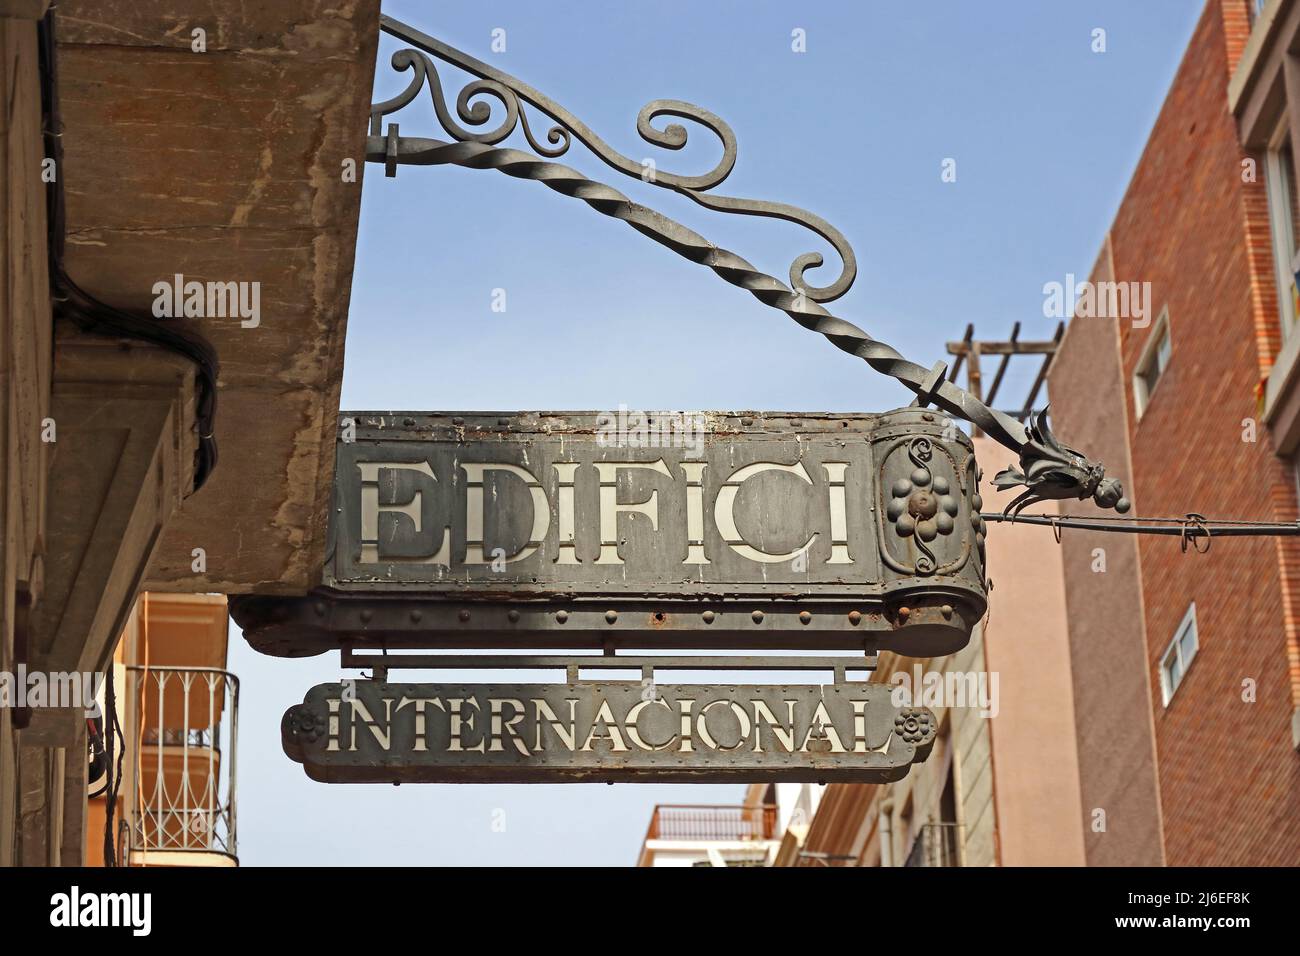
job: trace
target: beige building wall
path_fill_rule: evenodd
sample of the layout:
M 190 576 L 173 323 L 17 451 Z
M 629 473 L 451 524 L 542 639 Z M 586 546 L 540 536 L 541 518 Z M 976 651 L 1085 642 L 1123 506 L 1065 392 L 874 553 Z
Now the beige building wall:
M 52 328 L 45 249 L 47 239 L 44 185 L 41 180 L 42 143 L 37 28 L 45 3 L 34 0 L 0 0 L 0 223 L 0 670 L 13 674 L 17 661 L 28 653 L 29 608 L 39 596 L 43 574 L 39 555 L 45 530 L 45 483 L 50 447 L 40 440 L 42 420 L 50 415 Z M 0 707 L 0 867 L 20 862 L 32 865 L 79 861 L 76 851 L 64 859 L 58 834 L 77 828 L 76 819 L 64 820 L 62 796 L 66 789 L 76 794 L 76 779 L 69 786 L 62 747 L 24 746 L 14 726 L 13 709 Z M 69 841 L 79 848 L 79 833 L 69 833 Z M 72 762 L 73 779 L 81 762 L 77 755 Z M 26 839 L 19 835 L 18 820 L 24 820 Z
M 49 0 L 0 0 L 0 362 L 0 669 L 92 673 L 107 667 L 142 581 L 159 578 L 170 590 L 300 592 L 312 585 L 324 551 L 346 313 L 362 185 L 322 173 L 322 157 L 362 155 L 378 35 L 379 0 L 341 0 L 325 9 L 313 0 L 289 0 L 252 7 L 226 0 L 208 5 L 221 14 L 209 38 L 211 69 L 194 69 L 188 35 L 178 36 L 171 7 L 128 0 L 62 0 L 53 17 L 58 115 L 51 118 L 58 163 L 45 165 L 38 26 Z M 200 373 L 192 359 L 109 323 L 88 331 L 65 308 L 57 325 L 52 315 L 46 201 L 63 196 L 67 246 L 62 269 L 92 299 L 144 316 L 158 275 L 182 274 L 274 286 L 280 319 L 270 335 L 214 315 L 185 324 L 220 353 L 220 409 L 215 424 L 222 462 L 208 485 L 195 489 Z M 82 863 L 87 765 L 84 715 L 75 708 L 43 707 L 19 715 L 0 707 L 0 866 Z M 177 130 L 210 130 L 213 111 L 224 109 L 223 125 L 249 135 L 225 136 L 219 149 L 184 152 L 213 160 L 199 177 L 171 149 L 137 148 L 142 138 L 175 143 Z M 287 184 L 278 199 L 248 204 L 248 182 Z M 267 169 L 268 117 L 274 117 L 275 163 Z M 286 415 L 252 415 L 270 396 Z
M 997 823 L 993 787 L 991 725 L 992 717 L 985 717 L 979 707 L 968 706 L 948 710 L 957 763 L 955 777 L 958 796 L 958 822 L 961 826 L 962 842 L 961 864 L 965 866 L 989 866 L 997 863 Z M 952 668 L 960 672 L 975 673 L 986 671 L 983 626 L 975 629 L 971 644 L 952 660 Z
M 996 822 L 991 765 L 990 717 L 981 716 L 978 700 L 968 698 L 959 706 L 930 706 L 939 722 L 940 732 L 930 757 L 899 782 L 881 787 L 876 807 L 889 816 L 890 853 L 880 854 L 882 861 L 902 866 L 925 824 L 952 824 L 957 826 L 958 866 L 987 866 L 996 864 Z M 921 673 L 977 675 L 985 672 L 982 628 L 975 628 L 971 642 L 960 652 L 945 658 L 926 660 L 884 655 L 877 679 L 887 683 L 899 672 L 908 675 L 913 686 L 918 666 Z M 955 794 L 955 817 L 948 820 L 942 806 L 942 796 L 951 765 Z
M 990 612 L 985 621 L 984 649 L 987 668 L 998 675 L 1001 711 L 992 722 L 992 754 L 1000 862 L 1004 866 L 1085 865 L 1070 651 L 1061 547 L 1047 526 L 1002 523 L 991 525 L 986 546 L 988 574 L 991 582 Z M 1015 454 L 986 438 L 976 438 L 976 455 L 984 475 L 981 485 L 985 513 L 1003 512 L 1016 495 L 1017 491 L 999 492 L 992 487 L 992 478 L 1005 467 L 1015 464 Z M 1060 511 L 1050 503 L 1033 507 L 1034 514 L 1056 514 Z
M 941 730 L 931 755 L 900 781 L 889 785 L 835 784 L 810 792 L 821 797 L 812 807 L 810 819 L 785 811 L 786 798 L 781 794 L 783 841 L 775 866 L 902 866 L 926 824 L 956 824 L 956 866 L 986 866 L 996 864 L 996 816 L 991 765 L 990 720 L 982 716 L 977 697 L 968 697 L 958 706 L 947 707 L 920 700 L 934 711 Z M 938 659 L 905 658 L 891 653 L 882 654 L 873 681 L 889 684 L 895 674 L 905 674 L 914 684 L 918 666 L 922 675 L 978 675 L 985 670 L 981 628 L 975 628 L 970 644 L 958 654 Z M 944 810 L 942 796 L 951 766 L 956 806 Z
M 904 865 L 927 824 L 956 823 L 958 857 L 948 865 L 977 866 L 1084 865 L 1085 858 L 1070 646 L 1068 638 L 1063 554 L 1049 527 L 996 523 L 990 529 L 985 549 L 990 580 L 990 610 L 965 649 L 947 658 L 923 660 L 882 653 L 874 680 L 889 683 L 902 672 L 915 684 L 915 674 L 959 675 L 968 689 L 972 678 L 984 680 L 985 699 L 919 700 L 935 712 L 941 730 L 931 755 L 903 780 L 886 786 L 831 785 L 805 837 L 790 832 L 777 865 L 809 865 L 810 854 L 836 858 L 838 865 Z M 1014 496 L 991 488 L 992 476 L 1015 461 L 1012 453 L 985 438 L 975 439 L 985 514 L 1003 511 Z M 952 805 L 945 808 L 942 800 L 951 767 Z

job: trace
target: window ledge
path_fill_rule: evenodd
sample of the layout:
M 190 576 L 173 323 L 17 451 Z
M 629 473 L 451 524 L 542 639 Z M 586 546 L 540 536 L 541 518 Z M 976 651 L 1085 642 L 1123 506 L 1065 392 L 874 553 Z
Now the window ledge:
M 1252 25 L 1248 39 L 1237 66 L 1228 84 L 1229 109 L 1235 116 L 1250 87 L 1258 80 L 1257 71 L 1276 29 L 1280 24 L 1283 4 L 1278 0 L 1269 0 L 1257 15 Z
M 1300 362 L 1300 327 L 1288 336 L 1276 358 L 1265 387 L 1264 421 L 1273 433 L 1276 451 L 1280 455 L 1290 455 L 1300 444 Z

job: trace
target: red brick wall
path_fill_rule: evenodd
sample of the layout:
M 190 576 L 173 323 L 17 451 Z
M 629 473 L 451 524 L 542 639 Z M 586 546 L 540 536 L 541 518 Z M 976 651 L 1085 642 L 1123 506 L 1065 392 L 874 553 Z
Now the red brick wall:
M 1225 94 L 1230 72 L 1244 41 L 1243 0 L 1210 0 L 1200 22 L 1112 228 L 1115 277 L 1152 283 L 1151 327 L 1140 329 L 1121 321 L 1120 344 L 1126 400 L 1133 407 L 1133 373 L 1161 309 L 1168 305 L 1173 357 L 1142 418 L 1130 417 L 1132 484 L 1143 516 L 1172 516 L 1195 510 L 1210 516 L 1296 520 L 1298 507 L 1291 468 L 1275 455 L 1262 425 L 1255 443 L 1242 441 L 1243 420 L 1257 417 L 1255 387 L 1271 362 L 1279 341 L 1263 183 L 1243 183 L 1240 146 Z M 1300 759 L 1291 744 L 1292 679 L 1289 643 L 1294 646 L 1300 549 L 1292 539 L 1219 539 L 1208 554 L 1181 553 L 1177 539 L 1142 536 L 1138 541 L 1167 863 L 1171 865 L 1227 864 L 1256 865 L 1300 863 Z M 1159 693 L 1159 660 L 1191 601 L 1196 603 L 1200 640 L 1198 655 L 1167 710 Z M 1242 702 L 1243 680 L 1256 681 L 1256 703 Z
M 1224 40 L 1227 68 L 1230 73 L 1236 69 L 1251 33 L 1252 21 L 1250 9 L 1255 0 L 1211 0 L 1206 9 L 1217 10 L 1221 21 Z

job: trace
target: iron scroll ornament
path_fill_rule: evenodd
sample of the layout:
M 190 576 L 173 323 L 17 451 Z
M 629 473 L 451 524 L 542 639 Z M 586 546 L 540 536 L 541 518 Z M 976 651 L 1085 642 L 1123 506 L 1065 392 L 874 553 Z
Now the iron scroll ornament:
M 712 170 L 694 177 L 659 171 L 646 179 L 643 165 L 611 148 L 581 120 L 525 83 L 388 16 L 381 16 L 381 30 L 416 47 L 393 55 L 392 66 L 399 71 L 413 70 L 412 80 L 397 97 L 372 105 L 365 160 L 384 165 L 387 176 L 395 176 L 397 165 L 457 165 L 468 168 L 493 169 L 512 177 L 533 180 L 621 221 L 687 259 L 701 265 L 849 353 L 913 391 L 919 407 L 932 406 L 972 424 L 1019 456 L 1020 469 L 1007 468 L 993 479 L 998 488 L 1025 486 L 1015 502 L 1018 511 L 1040 500 L 1092 498 L 1098 506 L 1126 513 L 1130 507 L 1119 480 L 1106 478 L 1103 465 L 1057 442 L 1041 412 L 1028 425 L 990 407 L 947 378 L 943 361 L 927 370 L 821 305 L 842 295 L 856 278 L 856 259 L 843 235 L 819 217 L 790 205 L 705 194 L 729 175 L 736 160 L 736 139 L 728 124 L 705 109 L 677 100 L 655 100 L 640 111 L 637 130 L 646 141 L 673 150 L 685 146 L 687 130 L 675 123 L 659 131 L 651 121 L 666 115 L 697 121 L 720 137 L 724 156 Z M 840 276 L 826 287 L 807 287 L 803 275 L 824 261 L 818 253 L 802 254 L 790 265 L 790 287 L 667 216 L 635 202 L 618 191 L 553 160 L 567 151 L 575 137 L 612 168 L 687 196 L 703 206 L 720 211 L 780 218 L 806 226 L 831 243 L 844 261 Z M 454 141 L 400 136 L 398 123 L 382 121 L 413 101 L 427 82 L 439 122 Z M 479 96 L 493 96 L 506 112 L 496 127 L 477 132 L 462 127 L 450 114 L 431 55 L 478 77 L 456 96 L 456 115 L 469 126 L 486 127 L 493 111 Z M 528 121 L 522 105 L 525 101 L 555 121 L 542 147 Z M 498 145 L 520 127 L 534 154 Z
M 684 126 L 673 122 L 659 130 L 653 121 L 666 116 L 697 122 L 719 138 L 723 156 L 711 170 L 693 177 L 652 168 L 615 150 L 575 115 L 525 83 L 388 16 L 381 16 L 381 30 L 418 48 L 398 50 L 390 61 L 395 71 L 413 71 L 407 87 L 395 97 L 372 106 L 370 116 L 371 135 L 380 135 L 382 118 L 410 104 L 427 84 L 436 115 L 444 130 L 458 141 L 496 145 L 520 127 L 531 150 L 550 160 L 566 154 L 575 137 L 612 169 L 674 191 L 714 211 L 783 219 L 809 228 L 832 245 L 843 262 L 840 275 L 826 286 L 815 286 L 805 280 L 805 273 L 825 263 L 818 252 L 802 253 L 789 266 L 790 284 L 818 302 L 832 301 L 846 293 L 857 277 L 855 253 L 843 234 L 820 216 L 788 204 L 705 193 L 725 180 L 734 168 L 738 151 L 737 139 L 729 124 L 712 112 L 681 100 L 659 99 L 646 104 L 637 117 L 637 132 L 645 142 L 664 149 L 679 150 L 686 146 L 689 134 Z M 479 78 L 462 88 L 456 99 L 455 118 L 448 107 L 432 54 Z M 556 122 L 546 133 L 547 147 L 537 140 L 522 104 L 527 102 Z M 506 112 L 496 127 L 487 128 L 494 110 L 481 97 L 493 97 Z

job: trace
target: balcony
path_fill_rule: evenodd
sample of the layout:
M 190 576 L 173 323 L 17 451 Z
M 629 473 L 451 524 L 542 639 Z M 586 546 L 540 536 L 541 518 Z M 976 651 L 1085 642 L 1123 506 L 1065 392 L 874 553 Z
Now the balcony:
M 236 676 L 215 667 L 128 667 L 130 694 L 136 708 L 136 736 L 128 745 L 135 788 L 123 822 L 123 860 L 132 866 L 237 866 L 236 809 L 236 757 L 239 685 Z
M 642 845 L 638 866 L 769 866 L 781 839 L 777 829 L 777 807 L 769 805 L 656 805 Z
M 645 840 L 728 842 L 776 839 L 777 808 L 772 806 L 688 805 L 656 805 Z
M 925 823 L 920 829 L 904 864 L 907 867 L 961 867 L 960 853 L 962 825 L 950 822 Z

